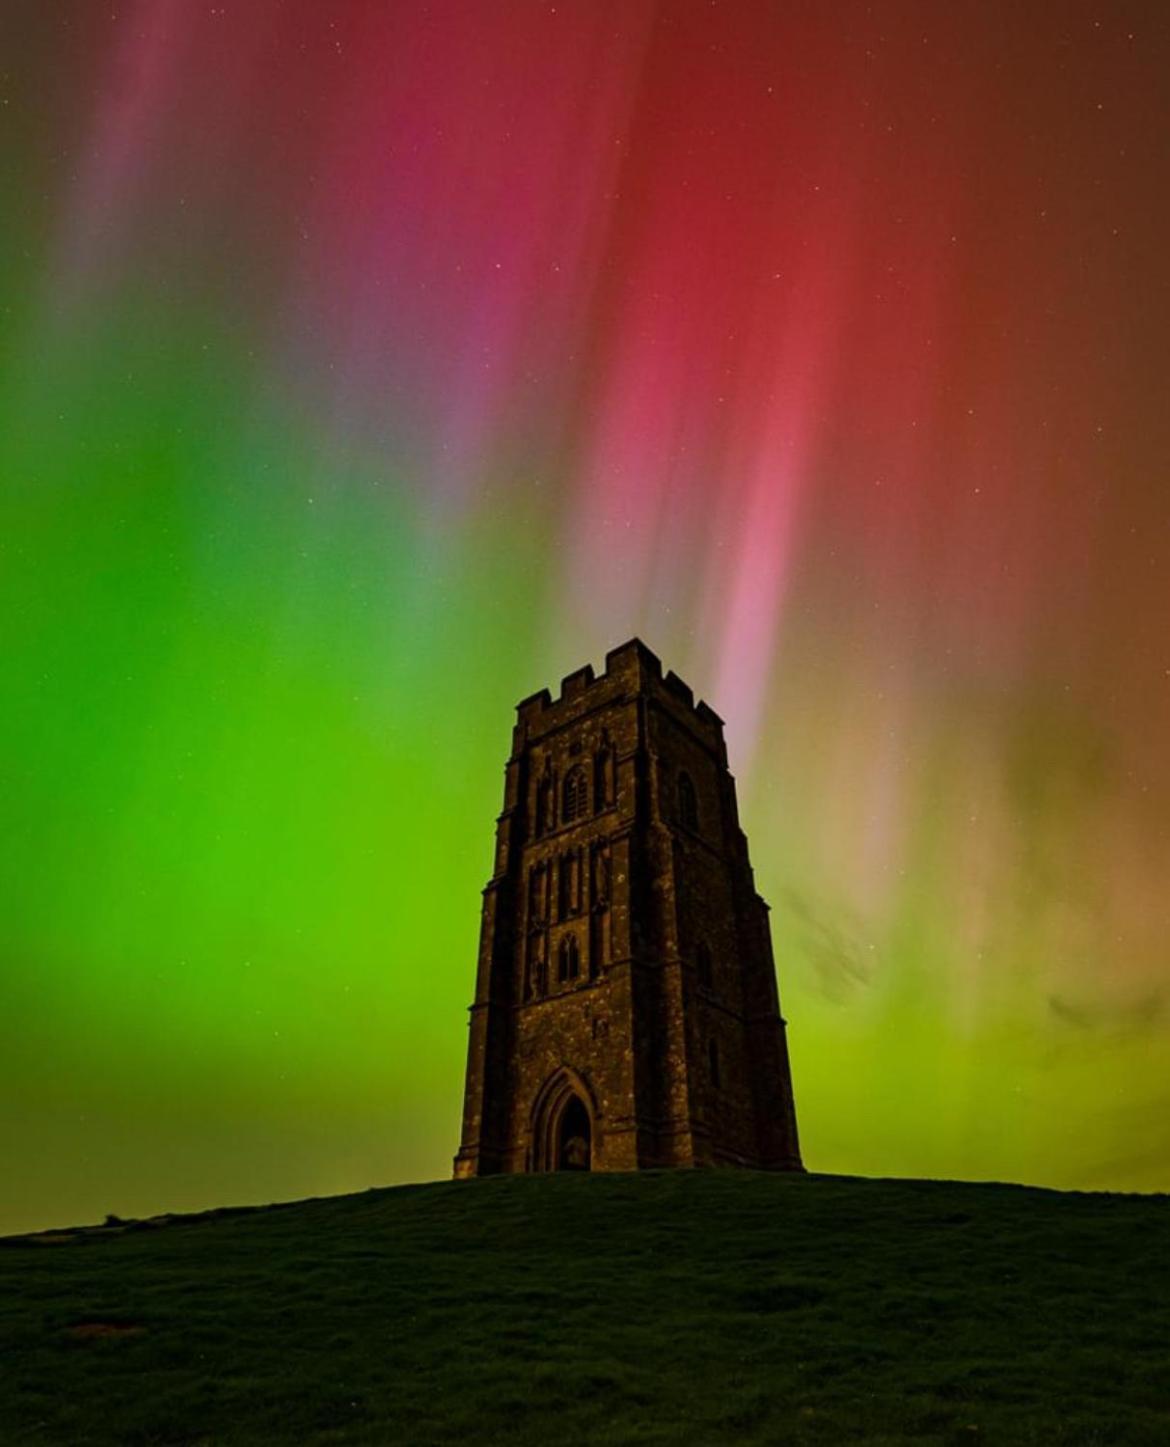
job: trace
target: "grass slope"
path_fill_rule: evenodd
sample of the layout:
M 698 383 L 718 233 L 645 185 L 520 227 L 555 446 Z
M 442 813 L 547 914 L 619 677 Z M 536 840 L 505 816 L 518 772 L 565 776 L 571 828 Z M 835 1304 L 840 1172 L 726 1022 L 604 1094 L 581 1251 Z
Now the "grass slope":
M 511 1178 L 400 1188 L 266 1209 L 176 1219 L 159 1228 L 4 1241 L 0 1258 L 0 1442 L 88 1444 L 429 1443 L 590 1444 L 913 1443 L 1170 1444 L 1170 1198 L 1057 1194 L 1007 1186 L 707 1172 Z

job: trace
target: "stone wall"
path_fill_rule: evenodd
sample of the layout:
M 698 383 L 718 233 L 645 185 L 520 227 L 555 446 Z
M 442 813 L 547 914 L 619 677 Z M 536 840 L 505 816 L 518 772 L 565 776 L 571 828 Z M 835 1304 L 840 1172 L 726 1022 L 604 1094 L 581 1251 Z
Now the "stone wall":
M 556 1113 L 573 1095 L 583 1100 L 591 1123 L 592 1169 L 725 1163 L 800 1166 L 764 906 L 754 892 L 719 718 L 635 639 L 608 655 L 603 676 L 586 667 L 565 678 L 557 701 L 544 690 L 519 704 L 497 833 L 495 872 L 485 891 L 476 999 L 472 1007 L 462 1147 L 456 1159 L 456 1175 L 551 1168 L 556 1162 Z

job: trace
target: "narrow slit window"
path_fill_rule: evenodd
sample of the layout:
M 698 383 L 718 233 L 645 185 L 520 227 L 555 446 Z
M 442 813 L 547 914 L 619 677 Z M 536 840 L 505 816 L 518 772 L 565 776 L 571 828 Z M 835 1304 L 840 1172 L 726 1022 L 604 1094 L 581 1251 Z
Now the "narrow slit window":
M 597 813 L 603 810 L 612 802 L 612 750 L 607 746 L 597 752 L 594 765 L 594 808 Z
M 579 975 L 579 953 L 576 937 L 572 934 L 567 934 L 560 943 L 558 962 L 558 979 L 560 983 L 568 983 L 577 979 Z
M 678 778 L 678 812 L 680 821 L 683 827 L 694 832 L 698 831 L 698 808 L 695 788 L 690 775 L 683 771 Z

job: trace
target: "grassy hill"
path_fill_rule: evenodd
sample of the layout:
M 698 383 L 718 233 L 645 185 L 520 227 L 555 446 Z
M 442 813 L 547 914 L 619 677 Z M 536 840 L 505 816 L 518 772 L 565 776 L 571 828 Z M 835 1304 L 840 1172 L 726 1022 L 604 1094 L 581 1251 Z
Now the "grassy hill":
M 1170 1444 L 1170 1198 L 1060 1194 L 1008 1186 L 708 1172 L 512 1178 L 400 1188 L 284 1206 L 5 1241 L 0 1252 L 0 1444 L 371 1443 L 647 1444 L 900 1443 Z

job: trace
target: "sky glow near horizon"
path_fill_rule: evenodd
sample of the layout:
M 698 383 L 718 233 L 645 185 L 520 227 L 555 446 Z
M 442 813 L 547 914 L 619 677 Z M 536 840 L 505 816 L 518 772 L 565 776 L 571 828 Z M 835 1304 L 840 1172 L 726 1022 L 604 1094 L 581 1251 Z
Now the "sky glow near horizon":
M 467 1002 L 514 703 L 636 633 L 724 717 L 759 889 L 770 902 L 806 1163 L 827 1172 L 1010 1179 L 1072 1187 L 1170 1190 L 1170 589 L 1166 101 L 1170 22 L 1155 6 L 865 5 L 416 3 L 135 0 L 32 8 L 1 22 L 0 471 L 6 913 L 0 981 L 0 1126 L 22 1166 L 0 1196 L 0 1229 L 344 1190 L 446 1174 L 458 1139 Z

